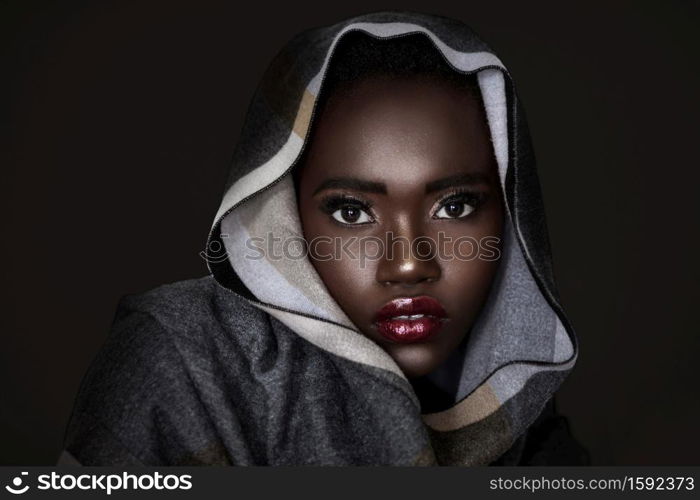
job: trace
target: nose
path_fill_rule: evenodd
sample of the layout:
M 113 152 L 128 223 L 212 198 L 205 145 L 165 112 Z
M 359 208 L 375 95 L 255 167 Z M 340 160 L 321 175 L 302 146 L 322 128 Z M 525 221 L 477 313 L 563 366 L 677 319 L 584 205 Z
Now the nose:
M 377 282 L 384 286 L 394 285 L 413 286 L 418 284 L 435 282 L 441 278 L 441 267 L 436 257 L 436 244 L 431 238 L 423 236 L 416 237 L 407 235 L 397 236 L 392 233 L 388 233 L 385 242 L 385 252 L 377 267 L 376 276 Z

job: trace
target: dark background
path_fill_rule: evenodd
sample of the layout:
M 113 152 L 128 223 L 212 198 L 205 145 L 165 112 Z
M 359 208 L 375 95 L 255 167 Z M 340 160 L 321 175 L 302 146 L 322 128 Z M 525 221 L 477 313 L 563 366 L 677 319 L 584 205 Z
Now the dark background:
M 60 451 L 63 433 L 81 377 L 107 334 L 119 296 L 208 273 L 200 255 L 222 194 L 228 162 L 255 86 L 273 55 L 297 32 L 369 11 L 399 9 L 424 11 L 460 19 L 473 27 L 496 51 L 514 77 L 530 123 L 546 205 L 556 273 L 564 305 L 581 341 L 579 364 L 558 392 L 559 410 L 570 418 L 574 435 L 590 449 L 594 464 L 698 464 L 700 404 L 696 372 L 700 333 L 696 323 L 698 290 L 698 118 L 700 110 L 697 36 L 700 10 L 697 2 L 524 2 L 470 1 L 388 2 L 357 0 L 315 7 L 304 3 L 162 2 L 0 2 L 2 174 L 2 298 L 0 366 L 0 464 L 54 464 Z

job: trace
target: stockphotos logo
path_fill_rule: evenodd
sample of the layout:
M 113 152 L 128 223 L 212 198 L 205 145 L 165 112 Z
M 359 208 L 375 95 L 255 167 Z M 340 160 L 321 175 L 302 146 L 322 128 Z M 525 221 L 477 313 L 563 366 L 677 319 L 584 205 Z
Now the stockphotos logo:
M 80 490 L 105 491 L 108 495 L 117 490 L 188 490 L 192 488 L 191 475 L 180 475 L 170 474 L 164 475 L 158 472 L 151 474 L 130 474 L 126 472 L 119 474 L 82 474 L 78 475 L 53 473 L 38 475 L 36 490 Z M 5 486 L 7 491 L 16 495 L 21 495 L 30 489 L 29 484 L 25 484 L 24 476 L 28 476 L 28 472 L 21 472 L 21 475 L 13 478 L 10 485 Z
M 29 485 L 23 485 L 23 476 L 27 476 L 28 472 L 23 471 L 20 476 L 15 476 L 11 482 L 11 485 L 6 485 L 5 487 L 7 491 L 13 494 L 19 495 L 25 493 L 29 489 Z

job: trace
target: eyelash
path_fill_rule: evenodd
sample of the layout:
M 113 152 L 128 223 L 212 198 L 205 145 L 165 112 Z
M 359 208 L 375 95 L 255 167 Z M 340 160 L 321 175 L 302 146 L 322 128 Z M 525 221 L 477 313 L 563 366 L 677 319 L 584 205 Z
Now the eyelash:
M 472 210 L 470 214 L 477 210 L 482 205 L 486 198 L 486 193 L 477 191 L 472 191 L 462 188 L 457 188 L 443 197 L 440 201 L 437 202 L 437 208 L 433 213 L 432 218 L 437 219 L 444 219 L 435 216 L 443 207 L 452 202 L 461 203 L 470 206 Z M 469 214 L 457 217 L 451 217 L 446 219 L 461 219 L 467 217 Z
M 367 222 L 363 223 L 346 223 L 339 221 L 333 217 L 333 213 L 342 208 L 350 206 L 351 207 L 358 208 L 368 213 L 370 219 L 370 223 L 375 221 L 375 217 L 371 212 L 372 203 L 349 195 L 331 195 L 323 198 L 321 201 L 320 209 L 330 217 L 332 221 L 344 226 L 357 226 L 367 224 Z
M 373 203 L 350 195 L 343 194 L 341 195 L 330 195 L 323 198 L 320 205 L 320 210 L 329 216 L 333 222 L 337 223 L 344 226 L 359 226 L 375 222 L 376 218 L 372 212 Z M 471 213 L 478 209 L 483 203 L 486 197 L 485 193 L 459 188 L 447 194 L 440 200 L 436 203 L 437 207 L 433 212 L 431 218 L 440 220 L 449 219 L 458 220 L 466 217 L 470 214 L 464 216 L 443 218 L 434 216 L 446 205 L 452 202 L 462 203 L 472 207 Z M 357 208 L 366 212 L 371 220 L 369 222 L 357 223 L 344 223 L 334 218 L 333 215 L 336 211 L 345 207 L 352 207 Z

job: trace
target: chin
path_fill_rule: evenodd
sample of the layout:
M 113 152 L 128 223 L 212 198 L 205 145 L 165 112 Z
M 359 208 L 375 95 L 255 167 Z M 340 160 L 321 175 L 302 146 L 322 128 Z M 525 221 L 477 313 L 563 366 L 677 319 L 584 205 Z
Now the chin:
M 387 351 L 397 364 L 407 378 L 416 378 L 428 374 L 437 368 L 443 360 L 438 354 L 436 346 L 426 342 L 402 345 L 394 344 L 386 347 Z

